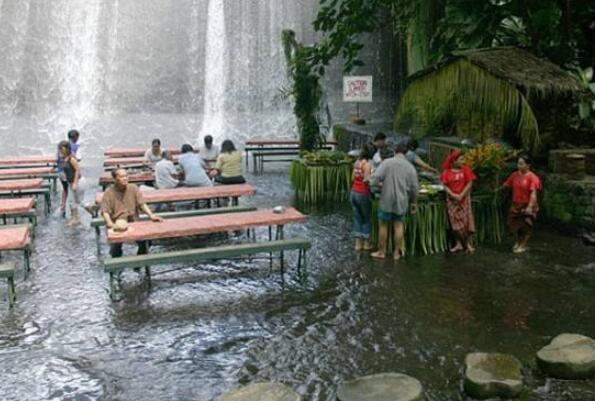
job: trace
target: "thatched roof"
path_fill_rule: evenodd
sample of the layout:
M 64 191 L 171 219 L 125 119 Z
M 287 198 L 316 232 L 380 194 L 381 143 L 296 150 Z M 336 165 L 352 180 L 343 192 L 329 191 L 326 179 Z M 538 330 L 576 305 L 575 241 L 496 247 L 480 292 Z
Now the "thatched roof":
M 442 62 L 431 66 L 412 75 L 409 79 L 412 80 L 431 73 L 448 64 L 464 59 L 495 76 L 512 84 L 526 93 L 560 93 L 582 91 L 580 83 L 568 73 L 552 62 L 538 57 L 526 50 L 514 47 L 500 47 L 498 48 L 476 49 L 457 52 Z

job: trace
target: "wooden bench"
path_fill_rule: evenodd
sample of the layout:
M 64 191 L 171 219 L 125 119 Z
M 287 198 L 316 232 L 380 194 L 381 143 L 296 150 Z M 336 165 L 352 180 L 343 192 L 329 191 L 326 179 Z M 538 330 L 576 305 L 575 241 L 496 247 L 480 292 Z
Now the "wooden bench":
M 34 208 L 36 203 L 34 198 L 12 198 L 10 199 L 0 199 L 0 215 L 2 218 L 3 224 L 6 226 L 8 218 L 13 218 L 16 224 L 18 218 L 26 218 L 31 225 L 36 226 L 36 214 Z
M 13 307 L 16 300 L 16 294 L 14 281 L 15 267 L 15 263 L 11 261 L 12 262 L 8 262 L 0 264 L 0 279 L 5 278 L 7 281 L 8 289 L 7 296 L 10 309 Z
M 57 155 L 40 155 L 38 156 L 12 156 L 4 157 L 0 158 L 0 169 L 9 168 L 30 168 L 46 166 L 56 166 L 57 160 Z
M 245 142 L 245 149 L 244 147 L 247 169 L 249 165 L 248 158 L 250 152 L 252 152 L 253 158 L 254 172 L 263 172 L 265 162 L 288 162 L 294 160 L 294 158 L 277 159 L 280 156 L 295 156 L 299 155 L 300 150 L 300 144 L 298 140 L 268 139 L 251 139 Z M 337 141 L 327 141 L 318 148 L 320 150 L 331 150 L 337 145 Z
M 0 190 L 0 198 L 15 198 L 33 196 L 43 196 L 45 203 L 45 215 L 49 214 L 51 210 L 51 197 L 50 188 L 46 186 L 43 186 L 38 188 L 33 189 L 15 190 Z
M 240 207 L 237 206 L 233 207 L 226 207 L 207 209 L 201 209 L 171 212 L 155 213 L 159 216 L 165 219 L 181 218 L 199 216 L 244 212 L 257 210 L 255 207 Z M 92 219 L 91 223 L 91 227 L 95 229 L 98 255 L 100 253 L 100 231 L 101 227 L 105 226 L 105 220 L 101 217 Z M 147 215 L 140 215 L 140 221 L 145 221 L 149 220 Z
M 52 186 L 54 193 L 57 189 L 56 182 L 58 178 L 58 174 L 53 167 L 37 167 L 35 168 L 18 168 L 0 169 L 0 180 L 17 180 L 37 178 L 41 178 L 48 181 Z
M 104 261 L 104 271 L 110 275 L 110 295 L 113 299 L 116 292 L 115 285 L 116 276 L 127 269 L 138 269 L 144 267 L 147 280 L 150 287 L 151 274 L 150 266 L 175 263 L 194 262 L 218 260 L 257 254 L 260 253 L 267 253 L 270 255 L 275 252 L 281 252 L 292 250 L 299 250 L 297 270 L 300 271 L 303 260 L 304 267 L 306 262 L 306 252 L 311 246 L 310 242 L 304 239 L 290 239 L 258 243 L 250 243 L 203 248 L 143 255 L 127 256 L 116 258 L 109 258 Z M 283 259 L 281 256 L 281 273 L 284 271 Z
M 4 226 L 0 227 L 0 252 L 11 251 L 22 251 L 24 256 L 24 277 L 26 279 L 30 269 L 31 239 L 32 227 L 31 225 L 11 225 L 9 226 Z
M 106 158 L 114 158 L 137 157 L 144 157 L 145 153 L 149 147 L 143 148 L 109 148 L 103 152 Z M 171 148 L 166 149 L 162 149 L 163 151 L 168 150 L 174 155 L 181 154 L 181 148 Z

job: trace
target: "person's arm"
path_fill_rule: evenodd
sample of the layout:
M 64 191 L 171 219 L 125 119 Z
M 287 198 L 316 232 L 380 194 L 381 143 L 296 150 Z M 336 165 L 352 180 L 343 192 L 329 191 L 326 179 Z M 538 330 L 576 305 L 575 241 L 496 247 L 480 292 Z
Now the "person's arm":
M 221 153 L 217 158 L 216 164 L 214 168 L 208 172 L 209 176 L 212 178 L 218 175 L 219 175 L 222 170 L 224 162 L 223 160 L 223 156 Z
M 385 177 L 386 163 L 381 163 L 379 167 L 372 173 L 369 179 L 370 185 L 375 186 L 373 185 L 378 185 L 382 183 Z
M 153 213 L 146 203 L 143 203 L 141 207 L 141 210 L 154 222 L 160 222 L 164 220 L 159 216 Z
M 428 171 L 435 173 L 438 173 L 438 170 L 434 168 L 422 160 L 421 157 L 420 157 L 416 155 L 415 162 L 416 165 L 422 169 Z
M 363 170 L 363 180 L 366 184 L 367 183 L 370 181 L 371 172 L 372 168 L 370 162 L 368 161 L 366 161 L 362 170 Z
M 104 218 L 106 227 L 108 230 L 113 228 L 114 224 L 113 220 L 111 218 L 110 214 L 104 211 L 103 213 L 102 211 L 102 217 Z
M 72 184 L 72 189 L 75 191 L 79 190 L 78 189 L 78 184 L 80 177 L 80 166 L 76 158 L 72 157 L 70 157 L 69 161 L 74 171 L 74 178 Z
M 413 167 L 411 167 L 412 170 L 409 179 L 409 209 L 410 214 L 416 214 L 417 210 L 417 198 L 419 190 L 419 183 L 417 173 Z

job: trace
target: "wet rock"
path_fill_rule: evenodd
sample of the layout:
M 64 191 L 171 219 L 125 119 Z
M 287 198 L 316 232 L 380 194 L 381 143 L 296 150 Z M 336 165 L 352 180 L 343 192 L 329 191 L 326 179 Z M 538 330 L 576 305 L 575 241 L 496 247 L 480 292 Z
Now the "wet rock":
M 510 355 L 495 353 L 472 353 L 467 355 L 465 362 L 466 367 L 465 372 L 464 388 L 466 393 L 472 397 L 481 399 L 485 399 L 493 397 L 510 398 L 516 397 L 523 390 L 523 377 L 521 371 L 522 366 L 516 358 Z
M 357 378 L 353 380 L 342 383 L 339 387 L 337 393 L 337 398 L 341 401 L 423 401 L 423 389 L 421 383 L 416 379 L 406 375 L 397 373 L 383 373 L 374 375 Z
M 585 336 L 577 334 L 569 334 L 565 333 L 554 338 L 550 344 L 540 350 L 537 354 L 537 361 L 540 368 L 546 373 L 556 378 L 569 379 L 577 379 L 590 378 L 595 375 L 595 340 Z
M 223 395 L 218 401 L 300 401 L 301 397 L 290 388 L 284 385 L 277 383 L 257 383 L 235 390 Z

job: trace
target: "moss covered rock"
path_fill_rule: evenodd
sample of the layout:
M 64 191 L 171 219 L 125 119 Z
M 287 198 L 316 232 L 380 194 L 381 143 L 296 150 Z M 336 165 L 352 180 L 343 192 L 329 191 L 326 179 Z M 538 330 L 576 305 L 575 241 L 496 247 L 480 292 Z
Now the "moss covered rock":
M 553 339 L 551 343 L 540 350 L 537 354 L 537 361 L 540 368 L 546 373 L 556 378 L 569 379 L 579 379 L 590 378 L 595 375 L 595 340 L 585 336 L 577 334 L 561 334 Z
M 522 366 L 516 358 L 510 355 L 495 353 L 472 353 L 467 355 L 465 362 L 466 367 L 465 372 L 464 388 L 466 393 L 472 397 L 481 399 L 485 399 L 493 397 L 510 398 L 516 397 L 523 390 L 523 377 L 521 371 Z
M 235 390 L 223 395 L 218 401 L 300 401 L 301 397 L 290 388 L 284 385 L 277 383 L 257 383 Z
M 343 401 L 423 401 L 423 389 L 421 383 L 416 379 L 406 375 L 397 373 L 383 373 L 374 375 L 362 377 L 342 383 L 339 387 L 337 393 L 338 400 Z

